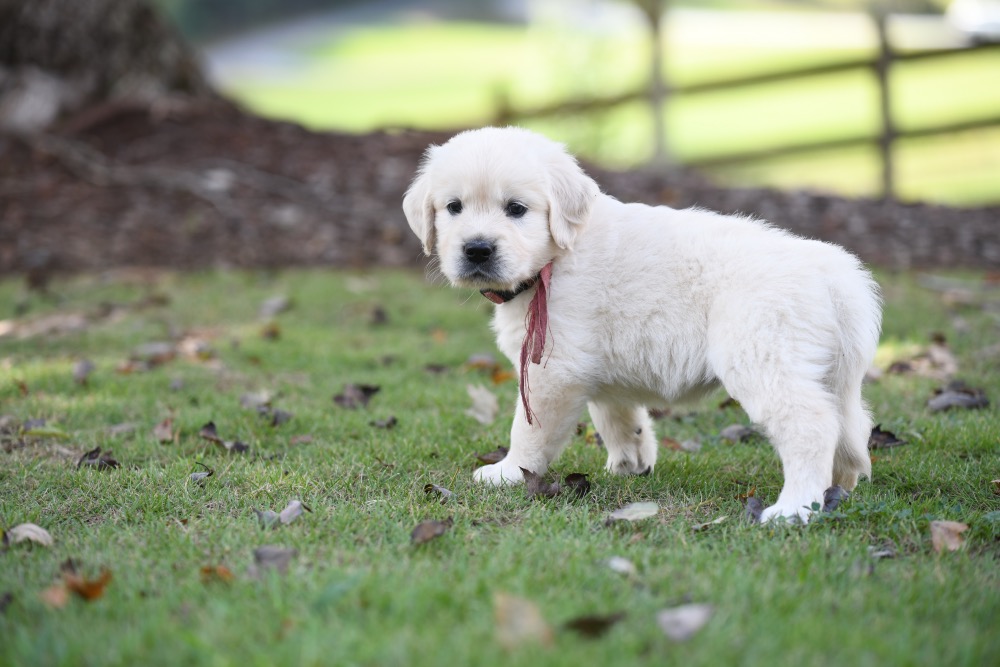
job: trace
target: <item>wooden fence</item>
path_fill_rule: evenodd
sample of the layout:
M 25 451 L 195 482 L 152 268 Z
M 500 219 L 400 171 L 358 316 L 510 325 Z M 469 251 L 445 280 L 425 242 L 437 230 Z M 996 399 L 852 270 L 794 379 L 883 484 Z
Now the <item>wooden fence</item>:
M 698 167 L 713 167 L 751 162 L 767 158 L 832 149 L 871 145 L 878 146 L 882 166 L 881 183 L 883 196 L 892 199 L 895 191 L 895 173 L 892 146 L 897 139 L 926 137 L 977 129 L 1000 126 L 1000 113 L 964 121 L 916 128 L 899 128 L 894 121 L 889 82 L 892 68 L 896 63 L 944 59 L 977 51 L 1000 49 L 1000 43 L 985 43 L 956 48 L 908 51 L 898 51 L 892 48 L 887 35 L 885 15 L 873 15 L 878 41 L 878 52 L 872 56 L 834 63 L 709 82 L 665 86 L 668 98 L 691 95 L 860 70 L 870 70 L 878 83 L 880 127 L 876 134 L 866 133 L 825 140 L 778 145 L 763 149 L 711 156 L 687 160 L 685 164 Z M 583 114 L 612 109 L 623 104 L 651 99 L 651 87 L 646 87 L 612 96 L 586 99 L 572 99 L 545 106 L 526 109 L 513 109 L 504 97 L 500 99 L 495 122 L 504 124 L 526 119 Z M 665 138 L 659 137 L 661 145 Z

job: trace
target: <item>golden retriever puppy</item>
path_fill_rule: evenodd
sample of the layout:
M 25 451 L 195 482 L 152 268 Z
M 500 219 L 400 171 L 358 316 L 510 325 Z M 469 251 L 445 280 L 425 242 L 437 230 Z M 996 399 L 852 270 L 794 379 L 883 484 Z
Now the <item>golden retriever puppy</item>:
M 770 439 L 782 462 L 785 483 L 775 503 L 763 511 L 762 520 L 784 517 L 803 522 L 831 484 L 852 490 L 861 475 L 870 476 L 869 438 L 872 422 L 861 396 L 862 380 L 872 361 L 880 335 L 881 309 L 878 287 L 857 258 L 835 245 L 798 237 L 757 220 L 696 209 L 679 210 L 621 202 L 603 193 L 559 143 L 520 128 L 487 128 L 460 133 L 443 145 L 430 147 L 403 202 L 404 213 L 427 254 L 438 254 L 442 272 L 454 286 L 476 288 L 496 304 L 493 324 L 499 348 L 519 370 L 521 382 L 508 455 L 503 461 L 475 470 L 476 480 L 499 485 L 522 482 L 521 467 L 542 474 L 567 445 L 585 406 L 607 449 L 607 470 L 619 474 L 649 474 L 657 459 L 657 442 L 647 407 L 696 396 L 720 383 Z

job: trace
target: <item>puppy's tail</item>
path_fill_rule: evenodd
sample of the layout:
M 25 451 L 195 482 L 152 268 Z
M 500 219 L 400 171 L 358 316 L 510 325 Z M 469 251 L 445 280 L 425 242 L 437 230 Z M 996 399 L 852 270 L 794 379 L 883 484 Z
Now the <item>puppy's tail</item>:
M 881 331 L 881 300 L 879 287 L 857 259 L 851 257 L 855 265 L 853 271 L 840 273 L 849 278 L 833 287 L 831 291 L 840 324 L 839 337 L 840 354 L 831 374 L 831 389 L 837 398 L 841 420 L 841 430 L 835 457 L 834 482 L 849 490 L 853 488 L 859 476 L 871 478 L 871 462 L 868 446 L 873 420 L 862 398 L 861 389 L 866 374 L 873 362 Z

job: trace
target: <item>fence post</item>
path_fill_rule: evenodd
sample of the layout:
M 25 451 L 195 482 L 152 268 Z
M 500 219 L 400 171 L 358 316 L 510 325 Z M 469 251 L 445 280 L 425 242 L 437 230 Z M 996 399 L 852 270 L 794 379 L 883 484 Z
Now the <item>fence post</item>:
M 878 39 L 878 55 L 874 66 L 878 87 L 880 114 L 880 125 L 879 145 L 882 167 L 881 182 L 882 188 L 882 198 L 887 201 L 895 200 L 895 178 L 893 156 L 893 144 L 896 137 L 896 131 L 892 116 L 891 93 L 889 83 L 889 79 L 893 56 L 893 51 L 889 40 L 887 28 L 887 13 L 881 9 L 876 9 L 872 15 Z
M 650 109 L 652 118 L 654 147 L 652 159 L 653 164 L 663 166 L 669 162 L 666 137 L 665 114 L 668 91 L 663 74 L 663 43 L 662 20 L 667 8 L 668 0 L 636 0 L 636 4 L 646 19 L 650 29 L 651 43 L 649 94 Z

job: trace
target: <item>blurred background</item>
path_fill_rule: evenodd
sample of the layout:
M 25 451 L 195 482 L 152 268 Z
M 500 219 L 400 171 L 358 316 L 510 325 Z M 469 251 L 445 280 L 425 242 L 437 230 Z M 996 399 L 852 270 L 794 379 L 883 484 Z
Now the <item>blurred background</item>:
M 295 121 L 313 129 L 361 132 L 390 128 L 445 130 L 495 123 L 516 123 L 543 131 L 591 161 L 616 170 L 660 162 L 700 167 L 722 184 L 805 188 L 852 196 L 881 196 L 888 187 L 899 200 L 974 205 L 1000 202 L 1000 2 L 994 0 L 826 0 L 822 2 L 637 0 L 372 0 L 154 0 L 199 51 L 212 81 L 223 92 L 264 116 Z

